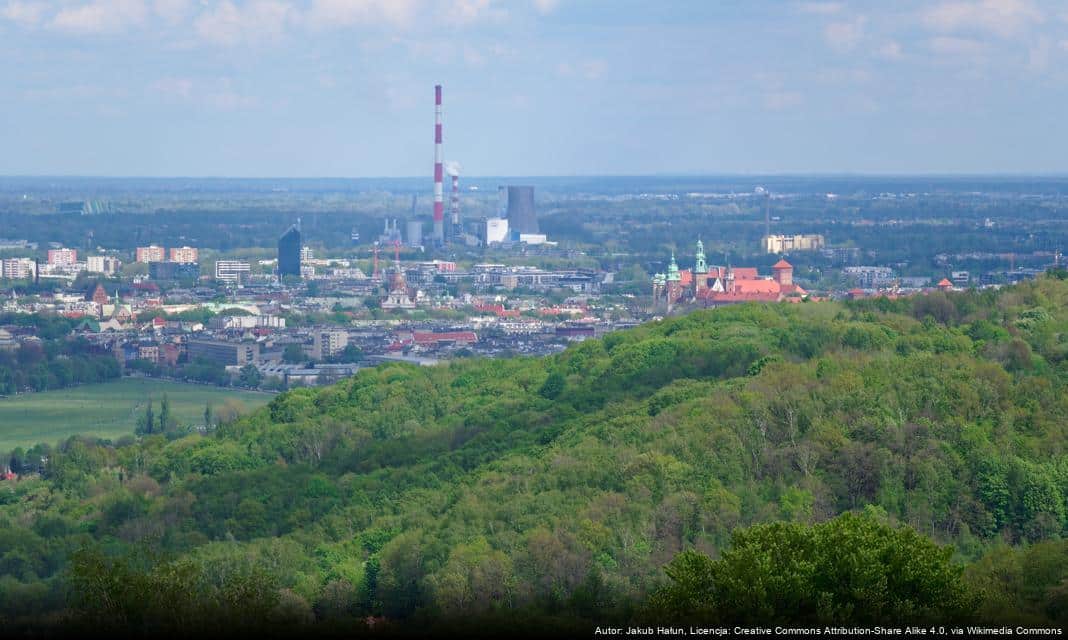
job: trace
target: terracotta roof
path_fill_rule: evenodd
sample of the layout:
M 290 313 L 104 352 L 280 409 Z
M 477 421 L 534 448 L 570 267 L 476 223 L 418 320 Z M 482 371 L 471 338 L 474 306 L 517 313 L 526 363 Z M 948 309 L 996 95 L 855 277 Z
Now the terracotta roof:
M 949 280 L 947 278 L 943 278 L 938 284 L 937 286 L 942 287 L 952 287 L 953 283 Z
M 772 266 L 772 270 L 787 269 L 793 269 L 792 265 L 783 259 L 780 259 L 776 264 Z
M 733 286 L 732 293 L 748 294 L 767 293 L 779 294 L 781 291 L 781 285 L 777 282 L 773 280 L 753 279 L 747 279 L 743 280 L 736 280 Z
M 685 287 L 691 285 L 693 281 L 693 274 L 691 270 L 680 270 L 679 274 L 680 276 L 680 284 Z
M 735 280 L 754 280 L 759 278 L 758 271 L 756 267 L 734 267 L 732 270 Z

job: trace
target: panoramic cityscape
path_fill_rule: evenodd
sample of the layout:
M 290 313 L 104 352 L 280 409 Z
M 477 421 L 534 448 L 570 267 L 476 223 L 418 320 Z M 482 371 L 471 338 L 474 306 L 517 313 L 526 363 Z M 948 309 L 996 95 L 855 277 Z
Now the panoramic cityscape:
M 1068 13 L 1052 3 L 1005 0 L 901 3 L 893 8 L 842 1 L 771 4 L 328 0 L 214 2 L 81 0 L 0 3 L 0 52 L 14 63 L 0 103 L 10 130 L 0 164 L 0 624 L 15 637 L 206 635 L 302 636 L 1063 635 L 1068 605 L 1068 168 L 1060 154 Z

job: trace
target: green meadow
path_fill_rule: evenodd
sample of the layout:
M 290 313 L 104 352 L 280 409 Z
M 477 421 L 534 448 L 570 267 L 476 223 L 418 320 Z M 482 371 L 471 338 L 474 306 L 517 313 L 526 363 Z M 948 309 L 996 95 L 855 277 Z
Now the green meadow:
M 125 378 L 120 381 L 0 398 L 0 450 L 46 442 L 52 444 L 74 435 L 90 435 L 108 438 L 116 438 L 133 433 L 139 419 L 144 415 L 146 404 L 151 397 L 157 417 L 160 400 L 165 393 L 179 424 L 202 424 L 205 406 L 210 402 L 215 412 L 231 409 L 245 413 L 266 404 L 271 398 L 271 394 L 233 390 L 203 385 L 138 378 Z

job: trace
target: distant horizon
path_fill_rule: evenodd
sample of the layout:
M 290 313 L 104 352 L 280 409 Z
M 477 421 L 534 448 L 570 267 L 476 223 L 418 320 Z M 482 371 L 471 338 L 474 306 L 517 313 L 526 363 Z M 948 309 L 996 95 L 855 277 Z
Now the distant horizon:
M 461 179 L 476 180 L 503 178 L 511 179 L 626 178 L 735 178 L 739 177 L 830 178 L 1031 178 L 1068 178 L 1068 171 L 1032 172 L 866 172 L 833 171 L 825 172 L 742 172 L 678 172 L 644 173 L 500 174 L 461 175 Z M 0 180 L 18 179 L 143 180 L 374 180 L 425 180 L 432 184 L 432 175 L 369 175 L 351 176 L 329 175 L 175 175 L 67 174 L 0 174 Z

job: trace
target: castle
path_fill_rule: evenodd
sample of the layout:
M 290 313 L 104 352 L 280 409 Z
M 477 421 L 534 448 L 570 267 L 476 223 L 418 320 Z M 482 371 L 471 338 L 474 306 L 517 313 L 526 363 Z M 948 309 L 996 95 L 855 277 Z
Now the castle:
M 782 258 L 772 268 L 773 276 L 760 276 L 754 267 L 708 266 L 702 241 L 698 240 L 693 269 L 680 271 L 673 251 L 667 273 L 658 273 L 653 276 L 652 282 L 654 307 L 670 312 L 677 304 L 692 304 L 709 307 L 745 302 L 776 302 L 788 299 L 800 300 L 808 295 L 807 291 L 793 283 L 793 266 Z

